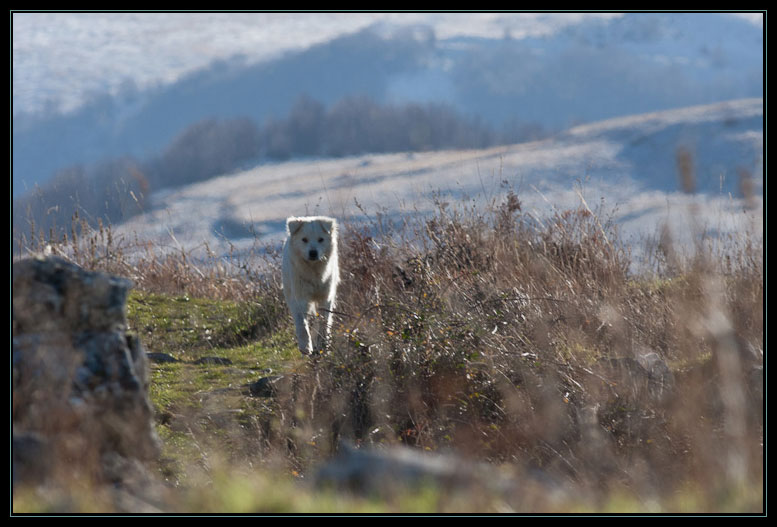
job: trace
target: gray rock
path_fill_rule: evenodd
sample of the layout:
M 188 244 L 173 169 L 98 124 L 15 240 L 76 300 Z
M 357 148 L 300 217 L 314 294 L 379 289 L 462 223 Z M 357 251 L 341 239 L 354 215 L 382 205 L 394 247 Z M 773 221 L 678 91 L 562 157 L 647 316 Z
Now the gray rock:
M 65 327 L 71 334 L 83 331 L 98 332 L 109 332 L 126 330 L 126 303 L 131 281 L 104 273 L 86 271 L 62 258 L 50 257 L 29 259 L 15 262 L 12 267 L 12 304 L 13 330 L 15 334 L 25 334 L 55 331 Z
M 37 444 L 46 445 L 47 470 L 51 473 L 79 460 L 67 459 L 74 455 L 72 445 L 82 445 L 81 452 L 90 459 L 113 459 L 112 466 L 116 466 L 116 459 L 126 459 L 127 463 L 144 462 L 155 458 L 159 452 L 159 442 L 153 426 L 153 411 L 148 395 L 149 380 L 147 359 L 139 340 L 126 332 L 126 302 L 131 281 L 103 273 L 87 271 L 61 258 L 52 257 L 31 259 L 14 262 L 12 272 L 12 377 L 14 437 L 41 439 Z M 30 441 L 13 443 L 22 455 L 14 458 L 14 484 L 23 482 L 25 474 L 41 475 L 41 467 L 28 465 L 40 456 L 28 456 Z M 108 481 L 116 482 L 115 471 L 106 466 L 97 466 L 94 472 Z
M 315 476 L 315 485 L 322 487 L 331 487 L 364 495 L 385 494 L 397 491 L 405 491 L 430 485 L 439 488 L 449 490 L 460 490 L 470 488 L 485 488 L 497 492 L 509 490 L 512 486 L 509 481 L 496 475 L 493 467 L 483 466 L 460 458 L 451 454 L 446 455 L 427 453 L 407 447 L 398 447 L 386 449 L 358 448 L 342 443 L 337 456 L 318 470 Z
M 151 362 L 158 363 L 175 363 L 180 361 L 171 355 L 164 353 L 152 352 L 147 353 L 147 357 Z
M 51 449 L 45 438 L 35 433 L 18 433 L 14 431 L 12 439 L 12 481 L 14 486 L 19 482 L 25 482 L 29 484 L 39 484 L 44 481 L 52 462 L 50 454 Z
M 192 362 L 192 364 L 201 365 L 232 365 L 232 361 L 228 358 L 213 356 L 205 356 L 207 357 L 202 357 Z
M 278 375 L 276 376 L 270 376 L 261 378 L 254 382 L 243 386 L 245 394 L 254 397 L 272 397 L 277 395 L 280 388 L 289 389 L 291 382 L 287 376 Z

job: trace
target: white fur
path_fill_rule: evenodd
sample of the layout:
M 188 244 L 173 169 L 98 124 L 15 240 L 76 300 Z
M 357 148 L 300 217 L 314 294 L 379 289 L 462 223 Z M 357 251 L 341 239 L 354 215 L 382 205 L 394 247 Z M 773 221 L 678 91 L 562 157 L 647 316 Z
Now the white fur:
M 284 244 L 282 266 L 284 296 L 295 323 L 297 343 L 300 351 L 304 354 L 323 351 L 328 340 L 332 323 L 332 311 L 335 307 L 336 291 L 339 280 L 339 273 L 337 243 L 337 223 L 335 219 L 322 216 L 292 217 L 287 219 L 287 238 Z M 311 337 L 308 321 L 310 315 L 314 316 L 314 341 Z

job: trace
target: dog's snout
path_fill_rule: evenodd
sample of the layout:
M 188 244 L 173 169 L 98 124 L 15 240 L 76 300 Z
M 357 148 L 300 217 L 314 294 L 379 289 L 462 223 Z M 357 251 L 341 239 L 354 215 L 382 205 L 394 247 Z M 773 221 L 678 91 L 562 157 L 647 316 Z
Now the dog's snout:
M 310 249 L 308 253 L 308 258 L 311 260 L 317 260 L 318 258 L 318 251 L 315 249 Z

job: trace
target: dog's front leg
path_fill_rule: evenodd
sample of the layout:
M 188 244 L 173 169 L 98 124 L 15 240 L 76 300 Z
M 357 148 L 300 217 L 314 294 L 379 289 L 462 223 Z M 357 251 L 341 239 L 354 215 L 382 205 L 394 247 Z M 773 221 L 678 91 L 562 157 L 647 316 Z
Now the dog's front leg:
M 294 320 L 298 347 L 301 353 L 306 355 L 312 353 L 313 349 L 307 319 L 307 311 L 295 310 L 292 314 Z

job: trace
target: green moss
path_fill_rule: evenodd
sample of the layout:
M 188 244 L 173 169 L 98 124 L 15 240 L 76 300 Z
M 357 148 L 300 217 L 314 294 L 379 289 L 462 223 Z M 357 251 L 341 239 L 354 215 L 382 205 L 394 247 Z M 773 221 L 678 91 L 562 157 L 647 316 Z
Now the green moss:
M 147 352 L 166 353 L 180 360 L 192 360 L 211 350 L 250 344 L 261 338 L 274 333 L 279 326 L 283 326 L 282 310 L 274 299 L 238 302 L 181 296 L 175 297 L 132 290 L 128 300 L 127 315 L 130 329 L 138 334 Z
M 266 375 L 292 370 L 305 359 L 297 351 L 292 330 L 279 320 L 272 329 L 267 326 L 275 315 L 273 305 L 257 301 L 242 303 L 218 300 L 164 295 L 133 291 L 128 299 L 128 318 L 129 330 L 138 334 L 146 352 L 170 355 L 176 362 L 151 362 L 149 395 L 155 411 L 158 434 L 163 443 L 163 461 L 160 468 L 166 479 L 178 482 L 188 480 L 187 472 L 207 462 L 208 453 L 216 452 L 228 458 L 234 456 L 232 435 L 241 433 L 244 423 L 264 410 L 262 401 L 246 397 L 242 392 L 242 387 Z M 197 362 L 206 357 L 216 357 L 217 361 Z

